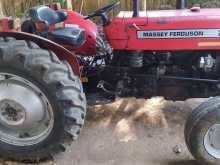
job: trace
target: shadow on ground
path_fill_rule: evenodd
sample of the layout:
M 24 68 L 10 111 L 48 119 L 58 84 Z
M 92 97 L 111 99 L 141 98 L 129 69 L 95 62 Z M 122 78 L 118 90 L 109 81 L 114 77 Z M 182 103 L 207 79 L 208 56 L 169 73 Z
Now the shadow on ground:
M 164 165 L 200 165 L 194 160 L 178 160 L 174 161 L 176 160 L 170 160 L 172 161 L 168 161 L 166 162 L 165 160 Z
M 193 99 L 182 102 L 174 102 L 165 100 L 159 96 L 148 100 L 131 98 L 122 99 L 120 98 L 115 102 L 111 104 L 94 106 L 88 108 L 88 112 L 86 125 L 80 137 L 65 153 L 57 155 L 53 161 L 49 161 L 44 163 L 39 163 L 42 165 L 198 165 L 193 159 L 186 147 L 183 134 L 185 122 L 187 117 L 194 108 L 204 101 L 204 99 Z M 15 162 L 11 163 L 1 164 L 0 165 L 22 165 Z

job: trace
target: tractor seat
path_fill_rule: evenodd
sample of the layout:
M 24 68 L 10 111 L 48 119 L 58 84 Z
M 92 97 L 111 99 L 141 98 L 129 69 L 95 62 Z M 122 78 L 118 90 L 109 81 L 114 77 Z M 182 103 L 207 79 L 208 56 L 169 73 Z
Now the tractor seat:
M 80 28 L 76 25 L 75 27 L 68 27 L 61 29 L 56 30 L 48 33 L 48 38 L 53 41 L 60 44 L 71 45 L 76 48 L 77 48 L 83 45 L 86 40 L 86 35 L 85 30 Z
M 66 20 L 67 18 L 67 13 L 59 11 L 56 11 L 46 6 L 36 6 L 38 7 L 34 7 L 30 9 L 29 14 L 30 16 L 33 20 L 35 22 L 41 21 L 47 23 L 49 25 L 50 25 L 62 22 Z

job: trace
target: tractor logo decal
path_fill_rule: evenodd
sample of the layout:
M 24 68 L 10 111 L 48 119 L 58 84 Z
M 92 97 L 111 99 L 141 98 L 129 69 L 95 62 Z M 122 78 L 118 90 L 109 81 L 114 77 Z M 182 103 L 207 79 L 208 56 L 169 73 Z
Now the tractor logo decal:
M 220 37 L 220 29 L 188 29 L 186 30 L 154 30 L 138 31 L 137 34 L 137 38 L 140 39 L 173 39 L 190 38 L 216 38 Z

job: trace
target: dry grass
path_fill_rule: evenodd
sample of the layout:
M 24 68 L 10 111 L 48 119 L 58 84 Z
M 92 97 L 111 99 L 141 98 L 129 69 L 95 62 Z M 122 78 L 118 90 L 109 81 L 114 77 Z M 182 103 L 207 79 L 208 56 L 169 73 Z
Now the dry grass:
M 92 107 L 89 107 L 88 111 L 87 120 L 87 126 L 94 126 L 100 125 L 104 128 L 108 128 L 109 126 L 113 126 L 113 130 L 114 130 L 113 134 L 120 142 L 124 142 L 135 141 L 139 138 L 137 138 L 138 125 L 143 125 L 147 128 L 157 128 L 155 127 L 164 128 L 168 128 L 168 124 L 165 115 L 163 111 L 165 107 L 166 102 L 167 101 L 160 97 L 156 97 L 148 100 L 132 98 L 118 98 L 114 103 L 105 105 L 100 105 Z
M 119 141 L 125 143 L 132 141 L 136 141 L 140 138 L 141 134 L 139 130 L 144 130 L 142 129 L 151 130 L 163 130 L 165 127 L 168 131 L 171 128 L 180 128 L 185 122 L 185 120 L 191 111 L 193 109 L 207 99 L 190 99 L 184 102 L 180 101 L 172 102 L 174 101 L 168 101 L 161 97 L 156 97 L 146 100 L 147 99 L 126 98 L 118 98 L 115 102 L 111 104 L 103 105 L 92 106 L 88 108 L 87 121 L 86 126 L 89 128 L 97 128 L 103 130 L 109 129 L 113 130 L 113 136 Z
M 1 7 L 0 9 L 3 14 L 4 12 L 4 15 L 11 16 L 21 16 L 23 12 L 24 13 L 27 10 L 32 6 L 39 4 L 43 4 L 48 2 L 50 0 L 0 0 L 0 7 Z
M 164 107 L 166 101 L 162 98 L 160 97 L 156 97 L 148 100 L 142 99 L 130 98 L 120 99 L 122 98 L 117 99 L 114 103 L 105 105 L 100 105 L 93 107 L 89 107 L 88 121 L 96 121 L 105 120 L 111 122 L 117 123 L 124 119 L 126 119 L 133 122 L 140 122 L 147 126 L 157 126 L 168 127 L 163 111 L 163 107 Z

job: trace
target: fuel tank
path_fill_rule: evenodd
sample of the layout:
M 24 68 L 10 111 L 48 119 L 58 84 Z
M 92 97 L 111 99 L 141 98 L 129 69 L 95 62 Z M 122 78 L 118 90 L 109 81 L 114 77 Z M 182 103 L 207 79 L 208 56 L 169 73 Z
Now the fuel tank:
M 139 17 L 132 17 L 133 12 L 129 12 L 123 11 L 118 14 L 113 20 L 110 24 L 105 27 L 105 32 L 108 39 L 112 46 L 116 50 L 189 50 L 220 49 L 220 9 L 200 9 L 199 7 L 195 7 L 191 9 L 177 10 L 144 11 L 141 11 Z
M 86 34 L 86 40 L 84 44 L 79 48 L 75 48 L 70 45 L 65 45 L 65 47 L 71 51 L 73 51 L 77 54 L 88 56 L 94 56 L 96 53 L 96 39 L 98 31 L 97 28 L 96 24 L 94 23 L 90 20 L 85 20 L 83 16 L 76 12 L 69 10 L 62 10 L 60 11 L 66 12 L 68 16 L 64 23 L 65 23 L 65 27 L 70 27 L 76 25 L 80 26 L 79 27 L 84 29 Z

